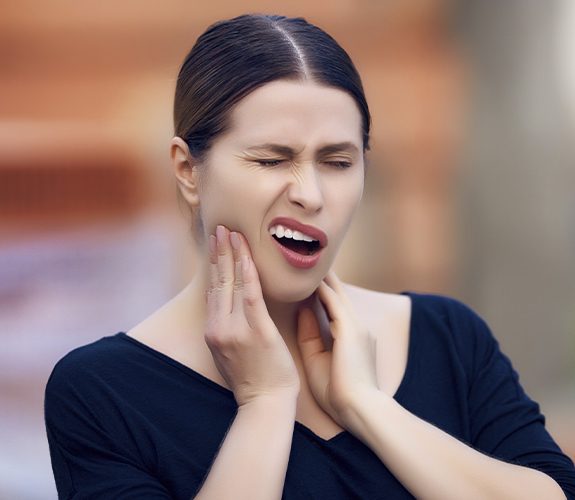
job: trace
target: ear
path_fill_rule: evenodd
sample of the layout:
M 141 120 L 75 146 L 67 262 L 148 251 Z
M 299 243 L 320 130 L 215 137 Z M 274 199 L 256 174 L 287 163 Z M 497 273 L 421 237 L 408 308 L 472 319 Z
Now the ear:
M 175 136 L 170 143 L 170 155 L 174 172 L 181 194 L 190 206 L 194 207 L 199 205 L 199 174 L 198 170 L 199 166 L 192 157 L 187 144 L 181 137 Z

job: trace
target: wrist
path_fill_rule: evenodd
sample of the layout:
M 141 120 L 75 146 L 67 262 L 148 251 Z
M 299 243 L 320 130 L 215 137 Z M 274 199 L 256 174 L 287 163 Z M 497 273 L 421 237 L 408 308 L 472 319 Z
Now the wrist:
M 289 390 L 272 393 L 264 394 L 253 398 L 243 404 L 239 405 L 239 410 L 246 409 L 255 409 L 252 411 L 272 411 L 275 409 L 280 409 L 288 412 L 293 409 L 294 413 L 297 406 L 297 401 L 299 392 Z
M 369 417 L 370 413 L 374 411 L 374 407 L 377 406 L 379 412 L 382 408 L 384 412 L 388 408 L 396 404 L 394 399 L 382 391 L 376 388 L 368 388 L 358 391 L 356 391 L 346 407 L 341 413 L 346 426 L 350 429 L 359 429 L 364 426 L 366 421 Z

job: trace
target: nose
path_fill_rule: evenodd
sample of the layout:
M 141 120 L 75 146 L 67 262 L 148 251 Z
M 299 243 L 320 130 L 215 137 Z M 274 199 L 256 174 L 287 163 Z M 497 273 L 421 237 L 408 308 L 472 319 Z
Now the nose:
M 323 195 L 320 175 L 315 168 L 313 162 L 301 164 L 293 173 L 293 179 L 290 183 L 288 190 L 288 198 L 290 202 L 298 205 L 308 212 L 313 213 L 320 211 L 323 205 Z

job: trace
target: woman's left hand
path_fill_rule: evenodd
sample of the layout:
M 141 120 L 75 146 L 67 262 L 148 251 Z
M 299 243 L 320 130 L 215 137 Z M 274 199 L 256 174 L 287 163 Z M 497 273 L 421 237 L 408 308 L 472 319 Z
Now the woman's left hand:
M 340 425 L 346 427 L 346 413 L 365 395 L 378 390 L 376 371 L 376 340 L 374 335 L 358 321 L 350 301 L 345 292 L 341 281 L 331 270 L 320 284 L 316 293 L 328 316 L 330 333 L 333 340 L 332 350 L 326 349 L 320 331 L 320 322 L 310 307 L 302 306 L 299 311 L 297 340 L 309 386 L 314 397 L 323 410 L 327 413 Z

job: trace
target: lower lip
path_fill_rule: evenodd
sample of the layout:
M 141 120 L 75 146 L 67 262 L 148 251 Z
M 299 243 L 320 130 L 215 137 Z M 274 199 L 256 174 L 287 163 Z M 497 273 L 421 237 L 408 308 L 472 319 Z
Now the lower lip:
M 279 249 L 289 264 L 297 268 L 306 269 L 311 268 L 316 265 L 320 258 L 323 249 L 321 249 L 312 255 L 304 255 L 293 251 L 282 245 L 271 235 L 272 240 Z

